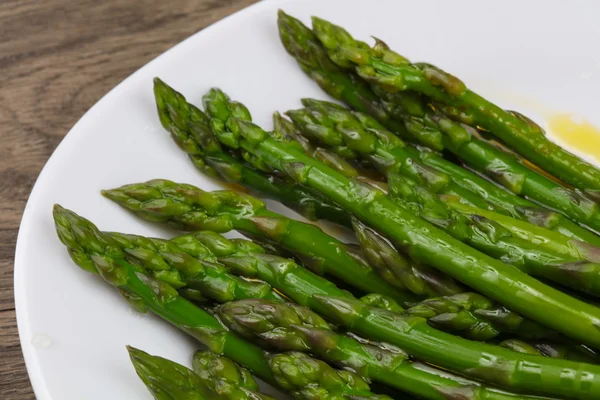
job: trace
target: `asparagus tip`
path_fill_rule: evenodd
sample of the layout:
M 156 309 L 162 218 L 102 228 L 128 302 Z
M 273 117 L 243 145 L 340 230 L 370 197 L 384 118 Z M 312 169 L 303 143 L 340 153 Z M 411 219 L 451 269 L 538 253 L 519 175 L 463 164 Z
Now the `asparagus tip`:
M 100 192 L 102 196 L 109 199 L 113 199 L 116 189 L 102 189 Z

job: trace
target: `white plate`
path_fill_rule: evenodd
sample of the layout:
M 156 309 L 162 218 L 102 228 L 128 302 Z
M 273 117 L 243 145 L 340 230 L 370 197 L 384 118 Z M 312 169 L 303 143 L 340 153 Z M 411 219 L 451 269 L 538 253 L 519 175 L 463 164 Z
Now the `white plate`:
M 316 0 L 290 1 L 263 1 L 196 34 L 143 67 L 100 100 L 73 128 L 44 168 L 32 192 L 21 224 L 15 260 L 15 289 L 19 331 L 29 374 L 39 400 L 147 399 L 151 398 L 131 368 L 124 346 L 129 344 L 188 365 L 196 344 L 181 333 L 154 317 L 136 315 L 112 288 L 74 266 L 55 233 L 51 216 L 52 204 L 59 203 L 94 221 L 103 229 L 163 237 L 167 233 L 132 216 L 98 194 L 101 189 L 160 177 L 195 184 L 207 190 L 215 186 L 203 178 L 160 126 L 155 112 L 151 79 L 157 75 L 196 103 L 211 86 L 218 86 L 250 107 L 257 123 L 269 128 L 271 112 L 298 107 L 300 97 L 327 98 L 301 71 L 280 45 L 276 27 L 276 9 L 281 8 L 309 23 L 309 15 L 318 15 L 347 27 L 358 38 L 380 37 L 413 60 L 426 60 L 458 75 L 471 87 L 507 107 L 520 110 L 533 117 L 541 118 L 539 103 L 550 109 L 575 112 L 600 125 L 600 55 L 598 51 L 600 2 L 586 1 L 509 0 L 484 2 L 477 0 L 380 1 Z

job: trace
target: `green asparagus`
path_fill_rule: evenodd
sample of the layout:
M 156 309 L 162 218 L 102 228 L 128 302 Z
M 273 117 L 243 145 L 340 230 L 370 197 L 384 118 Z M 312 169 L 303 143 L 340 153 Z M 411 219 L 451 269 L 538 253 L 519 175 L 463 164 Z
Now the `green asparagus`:
M 416 294 L 425 294 L 429 297 L 442 295 L 450 295 L 467 292 L 465 288 L 447 276 L 434 269 L 422 264 L 415 263 L 400 253 L 389 241 L 374 230 L 365 225 L 356 219 L 352 219 L 353 228 L 363 253 L 369 264 L 382 276 L 386 277 L 386 281 L 400 280 L 407 289 Z
M 463 83 L 456 78 L 430 65 L 424 64 L 411 64 L 403 57 L 392 51 L 380 40 L 372 49 L 363 42 L 356 41 L 342 28 L 318 18 L 313 18 L 314 33 L 329 51 L 330 58 L 341 67 L 356 69 L 361 76 L 384 92 L 391 92 L 391 97 L 411 116 L 416 113 L 405 107 L 406 103 L 419 110 L 418 96 L 403 94 L 407 90 L 415 91 L 438 100 L 437 109 L 453 110 L 455 118 L 468 125 L 484 127 L 496 134 L 509 131 L 518 132 L 537 146 L 537 150 L 527 153 L 531 160 L 563 180 L 583 189 L 597 190 L 600 186 L 600 171 L 548 141 L 539 127 L 520 115 L 508 113 L 492 105 L 466 89 Z M 499 172 L 495 178 L 511 190 L 521 193 L 562 212 L 578 222 L 588 225 L 596 230 L 600 229 L 600 206 L 593 199 L 582 192 L 568 189 L 516 162 L 514 158 L 484 143 L 471 140 L 473 130 L 439 115 L 428 118 L 437 124 L 438 137 L 449 135 L 450 148 L 467 148 L 466 144 L 473 144 L 478 149 L 467 149 L 469 154 L 477 157 L 464 160 L 490 173 Z M 561 169 L 548 168 L 552 163 L 540 163 L 540 155 L 544 158 L 548 155 L 554 155 L 561 160 Z M 464 104 L 457 106 L 453 101 L 460 101 L 475 102 L 468 107 Z M 519 150 L 528 148 L 527 143 L 520 143 Z M 501 124 L 494 124 L 493 121 L 505 121 Z M 490 151 L 482 155 L 481 150 Z M 489 157 L 493 154 L 497 159 Z M 594 186 L 588 186 L 595 181 Z
M 191 370 L 181 365 L 167 359 L 157 356 L 153 356 L 138 349 L 128 346 L 128 350 L 131 361 L 138 375 L 156 400 L 186 399 L 187 400 L 225 400 L 229 398 L 217 394 L 202 380 Z M 249 397 L 238 397 L 238 399 L 252 399 Z M 264 400 L 269 397 L 262 397 Z M 254 398 L 260 399 L 261 397 Z
M 200 365 L 193 371 L 179 364 L 161 357 L 150 355 L 140 350 L 128 346 L 129 355 L 136 371 L 149 390 L 157 400 L 170 400 L 174 399 L 199 400 L 274 400 L 271 396 L 260 393 L 258 386 L 249 371 L 237 365 L 227 358 L 205 351 L 197 353 L 196 358 L 201 354 L 212 361 L 211 363 Z
M 267 382 L 286 389 L 293 385 L 293 393 L 298 399 L 320 400 L 319 394 L 331 392 L 341 398 L 350 400 L 353 393 L 372 397 L 383 400 L 388 398 L 370 394 L 368 386 L 359 376 L 343 371 L 336 371 L 323 364 L 321 371 L 325 374 L 319 379 L 310 373 L 310 365 L 318 366 L 322 363 L 303 354 L 292 353 L 272 355 L 245 341 L 229 331 L 212 315 L 197 307 L 180 296 L 175 288 L 164 282 L 144 274 L 144 270 L 133 264 L 127 262 L 121 249 L 109 236 L 101 232 L 89 221 L 55 204 L 54 211 L 54 219 L 57 233 L 61 241 L 66 247 L 73 261 L 84 270 L 100 275 L 107 283 L 119 289 L 129 301 L 134 301 L 138 310 L 150 310 L 198 340 L 216 354 L 221 354 L 246 368 Z M 335 374 L 348 379 L 344 384 L 336 384 Z M 299 366 L 303 366 L 306 376 L 295 375 Z M 206 242 L 210 242 L 209 238 L 205 237 Z M 252 245 L 245 244 L 246 248 Z
M 399 113 L 405 115 L 405 120 L 411 120 L 409 132 L 414 132 L 422 129 L 422 124 L 416 122 L 427 117 L 430 126 L 429 131 L 436 129 L 441 133 L 441 146 L 447 150 L 451 151 L 470 167 L 486 175 L 512 192 L 532 199 L 552 209 L 558 210 L 570 218 L 598 230 L 598 205 L 595 199 L 579 191 L 566 188 L 541 172 L 528 167 L 518 158 L 481 139 L 478 132 L 474 129 L 467 125 L 454 122 L 438 112 L 427 109 L 419 97 L 407 97 L 405 92 L 392 95 L 398 104 L 400 96 L 404 104 L 409 102 L 414 104 Z M 589 235 L 583 236 L 596 245 L 598 241 L 596 234 L 593 238 Z
M 250 372 L 246 369 L 239 366 L 231 360 L 227 358 L 208 351 L 199 351 L 194 354 L 193 363 L 193 370 L 196 376 L 216 393 L 222 397 L 229 400 L 250 400 L 273 399 L 269 396 L 261 393 L 258 385 Z
M 339 207 L 329 202 L 323 197 L 308 191 L 297 184 L 288 182 L 272 174 L 268 174 L 258 168 L 253 168 L 246 162 L 240 161 L 241 154 L 237 155 L 224 151 L 218 141 L 214 139 L 209 127 L 209 121 L 205 113 L 185 101 L 184 97 L 165 84 L 159 79 L 154 80 L 154 91 L 159 117 L 164 128 L 171 133 L 172 137 L 179 147 L 186 153 L 197 168 L 203 173 L 210 176 L 218 176 L 228 182 L 237 183 L 261 195 L 277 200 L 310 220 L 326 219 L 345 225 L 349 224 L 349 215 Z M 254 166 L 266 168 L 258 163 L 249 154 L 244 154 L 247 161 L 252 161 Z
M 359 155 L 364 156 L 384 174 L 395 173 L 400 173 L 428 185 L 441 194 L 451 194 L 459 196 L 470 204 L 483 208 L 489 208 L 488 203 L 482 198 L 462 188 L 444 174 L 425 166 L 414 160 L 406 149 L 404 142 L 389 132 L 373 118 L 361 121 L 365 124 L 369 124 L 369 133 L 358 131 L 360 123 L 345 108 L 331 103 L 308 99 L 304 99 L 302 103 L 310 108 L 302 110 L 288 111 L 288 115 L 301 129 L 303 133 L 310 133 L 312 139 L 317 139 L 320 145 L 326 145 L 335 153 L 343 157 L 354 159 Z M 330 131 L 339 127 L 340 133 L 334 134 Z
M 219 259 L 233 273 L 266 281 L 296 303 L 310 308 L 317 313 L 366 338 L 396 345 L 417 359 L 472 378 L 489 382 L 520 393 L 546 395 L 578 399 L 592 399 L 600 393 L 600 367 L 586 364 L 535 356 L 524 355 L 496 346 L 464 339 L 430 328 L 426 319 L 406 313 L 401 314 L 370 306 L 356 299 L 349 293 L 342 291 L 326 279 L 313 274 L 292 261 L 277 256 L 245 251 L 237 251 L 229 255 L 222 254 Z M 210 241 L 203 240 L 203 244 L 216 252 L 229 247 L 225 238 L 218 242 L 215 235 Z M 573 371 L 567 379 L 564 375 L 565 370 Z M 521 368 L 527 364 L 533 368 Z
M 356 371 L 363 376 L 414 395 L 419 398 L 443 400 L 456 397 L 467 400 L 525 398 L 526 396 L 512 394 L 489 388 L 476 382 L 466 380 L 450 374 L 440 374 L 433 369 L 411 360 L 401 350 L 389 345 L 378 346 L 335 333 L 328 324 L 316 314 L 305 308 L 292 304 L 275 303 L 262 300 L 243 300 L 225 304 L 217 308 L 217 313 L 222 321 L 232 330 L 242 336 L 279 351 L 295 351 L 310 352 L 327 361 L 344 368 Z
M 453 108 L 457 112 L 451 115 L 466 123 L 483 127 L 499 138 L 521 154 L 560 179 L 584 190 L 600 190 L 600 170 L 558 146 L 546 138 L 542 129 L 532 121 L 515 112 L 505 111 L 468 89 L 462 81 L 432 65 L 423 63 L 412 64 L 407 59 L 383 46 L 376 46 L 372 51 L 363 43 L 357 43 L 345 30 L 319 18 L 313 17 L 313 27 L 316 35 L 329 51 L 330 57 L 335 63 L 344 67 L 355 67 L 357 73 L 367 81 L 372 82 L 393 93 L 401 91 L 412 90 L 430 97 L 441 105 Z
M 599 359 L 574 346 L 560 343 L 545 341 L 537 341 L 527 342 L 517 339 L 508 339 L 499 343 L 500 346 L 505 347 L 517 352 L 538 355 L 560 359 L 564 359 L 581 362 L 597 364 Z
M 159 280 L 166 282 L 179 290 L 184 295 L 191 292 L 194 296 L 198 293 L 218 302 L 249 298 L 267 299 L 282 302 L 281 296 L 271 290 L 271 286 L 262 282 L 249 282 L 228 274 L 221 262 L 232 268 L 231 260 L 244 259 L 261 264 L 264 256 L 268 261 L 271 257 L 258 245 L 246 240 L 238 239 L 228 240 L 216 233 L 208 231 L 200 231 L 192 234 L 179 236 L 168 241 L 118 233 L 105 233 L 123 252 L 127 260 L 140 266 Z M 488 340 L 502 333 L 509 333 L 525 339 L 555 336 L 551 331 L 498 306 L 481 296 L 473 293 L 453 292 L 459 295 L 431 298 L 410 307 L 406 312 L 426 318 L 433 325 L 443 330 L 459 334 L 474 340 Z M 308 286 L 315 285 L 312 274 L 300 271 L 294 274 L 294 280 Z M 379 294 L 375 295 L 371 294 L 366 299 L 377 298 L 379 306 L 389 309 L 382 301 L 390 303 L 394 301 Z M 72 213 L 70 219 L 82 225 L 90 222 Z M 392 259 L 394 254 L 390 248 L 381 253 L 386 258 Z M 339 290 L 333 293 L 339 295 L 344 293 Z M 324 281 L 316 280 L 318 285 Z M 370 230 L 364 226 L 363 231 Z
M 177 271 L 195 271 L 195 265 L 189 258 L 181 254 L 182 249 L 194 257 L 212 263 L 217 262 L 217 256 L 225 260 L 229 260 L 230 266 L 236 263 L 236 258 L 249 260 L 250 265 L 260 262 L 261 258 L 253 259 L 249 255 L 256 257 L 261 253 L 259 247 L 247 241 L 238 239 L 228 240 L 219 235 L 209 232 L 199 232 L 193 235 L 182 236 L 169 241 L 168 246 L 161 242 L 161 247 L 170 249 L 170 258 L 183 260 L 174 264 Z M 113 243 L 111 239 L 116 236 L 121 238 L 125 235 L 101 233 L 88 221 L 68 211 L 57 207 L 55 214 L 60 235 L 68 244 L 70 252 L 79 265 L 88 269 L 96 268 L 90 261 L 89 252 L 110 250 L 111 256 L 125 257 L 121 250 L 121 242 Z M 402 388 L 417 385 L 413 390 L 420 390 L 430 394 L 432 399 L 440 399 L 440 393 L 472 393 L 476 396 L 480 393 L 487 393 L 489 389 L 476 387 L 469 389 L 473 383 L 464 383 L 463 379 L 441 374 L 430 368 L 424 368 L 419 363 L 413 368 L 410 364 L 408 370 L 407 383 L 384 374 L 377 378 L 390 383 L 396 381 L 396 387 Z M 161 264 L 159 252 L 146 244 L 151 240 L 134 236 L 135 240 L 129 241 L 126 252 L 130 254 L 137 254 L 135 261 L 147 269 L 150 264 Z M 196 356 L 194 365 L 201 378 L 210 381 L 208 374 L 212 369 L 203 368 L 211 363 L 212 358 L 203 353 Z M 375 363 L 379 358 L 378 354 L 384 354 L 388 350 L 366 347 L 356 364 L 347 364 L 358 368 L 362 358 L 371 357 L 370 362 Z M 310 288 L 312 280 L 304 279 L 302 274 L 294 274 L 290 273 L 291 283 L 281 280 L 281 285 L 290 287 L 293 283 Z M 315 293 L 331 293 L 348 295 L 321 278 L 314 276 L 319 284 L 325 283 L 324 289 Z M 231 374 L 227 374 L 228 382 L 215 383 L 215 389 L 219 394 L 224 394 L 231 389 L 227 383 L 237 379 L 231 378 Z M 501 392 L 491 391 L 494 395 L 485 399 L 509 399 L 515 396 Z M 389 361 L 388 367 L 401 372 L 392 360 L 396 359 L 390 355 L 382 361 Z M 169 287 L 158 279 L 152 284 L 157 287 Z M 210 332 L 201 338 L 205 344 L 210 343 Z M 428 388 L 433 381 L 439 389 L 439 393 Z M 214 366 L 218 371 L 225 371 L 226 367 Z M 140 248 L 132 247 L 137 243 L 142 243 L 144 247 Z M 315 324 L 319 325 L 320 317 L 314 316 Z M 245 273 L 250 277 L 257 277 L 252 273 Z M 135 269 L 134 264 L 127 264 L 130 268 Z M 376 364 L 370 369 L 382 367 Z M 265 253 L 261 257 L 270 258 Z M 205 369 L 205 373 L 199 373 L 201 369 Z M 273 300 L 269 304 L 277 304 Z M 345 342 L 352 342 L 349 338 Z M 214 328 L 215 335 L 218 329 Z M 469 397 L 475 399 L 480 397 Z
M 198 340 L 216 354 L 222 354 L 248 369 L 269 383 L 276 383 L 267 359 L 262 350 L 231 333 L 213 316 L 181 297 L 173 287 L 164 282 L 144 274 L 140 268 L 127 262 L 121 249 L 108 237 L 100 232 L 94 224 L 55 204 L 54 211 L 55 226 L 59 238 L 66 247 L 73 261 L 82 269 L 99 275 L 109 284 L 124 293 L 129 301 L 134 301 L 140 311 L 149 310 Z
M 306 99 L 302 101 L 307 108 L 287 112 L 301 130 L 312 139 L 335 150 L 339 147 L 352 149 L 371 162 L 388 177 L 391 192 L 406 202 L 415 203 L 412 208 L 421 217 L 460 240 L 494 257 L 505 261 L 522 269 L 531 275 L 543 277 L 582 291 L 596 295 L 600 294 L 600 286 L 595 282 L 600 270 L 599 259 L 600 249 L 557 233 L 514 218 L 496 213 L 481 207 L 473 207 L 473 202 L 448 185 L 453 181 L 445 174 L 434 171 L 414 160 L 405 150 L 405 144 L 371 117 L 348 110 L 336 104 L 323 101 Z M 426 186 L 421 188 L 416 184 Z M 460 201 L 454 200 L 458 196 Z
M 246 298 L 262 298 L 277 301 L 283 301 L 282 297 L 271 289 L 271 287 L 263 282 L 243 280 L 236 276 L 229 274 L 223 266 L 215 262 L 197 256 L 193 257 L 184 252 L 174 241 L 111 232 L 105 234 L 123 251 L 124 257 L 129 262 L 140 265 L 144 268 L 156 279 L 167 283 L 176 289 L 185 297 L 192 300 L 196 299 L 198 295 L 222 302 Z M 72 220 L 82 217 L 72 215 Z
M 229 140 L 233 137 L 238 140 L 230 144 L 235 147 L 242 147 L 260 158 L 267 164 L 287 174 L 300 183 L 320 192 L 331 200 L 351 212 L 363 222 L 379 231 L 407 252 L 415 260 L 429 265 L 447 274 L 515 311 L 585 344 L 600 347 L 600 309 L 572 298 L 532 278 L 515 268 L 483 254 L 439 230 L 393 202 L 381 191 L 348 178 L 314 159 L 305 155 L 295 142 L 285 142 L 275 134 L 271 135 L 250 122 L 229 117 L 223 124 L 227 130 Z M 228 114 L 230 99 L 222 92 L 214 88 L 203 98 L 209 109 L 222 110 L 221 114 L 212 112 L 210 116 L 215 119 Z M 221 132 L 216 135 L 221 140 Z
M 299 222 L 268 210 L 263 202 L 248 195 L 231 191 L 205 192 L 191 185 L 179 184 L 164 180 L 154 180 L 145 183 L 133 184 L 102 192 L 105 196 L 150 221 L 166 222 L 182 230 L 193 231 L 201 229 L 224 232 L 234 229 L 247 233 L 264 237 L 281 245 L 300 257 L 309 268 L 320 273 L 330 274 L 367 293 L 376 292 L 392 297 L 402 303 L 416 299 L 402 287 L 394 286 L 384 280 L 351 248 L 338 240 L 328 235 L 315 225 Z
M 290 392 L 294 398 L 301 400 L 318 400 L 322 399 L 341 400 L 367 399 L 380 400 L 391 400 L 388 396 L 372 394 L 368 385 L 362 378 L 350 371 L 336 370 L 324 362 L 310 357 L 303 353 L 294 352 L 273 355 L 269 355 L 269 363 L 280 387 Z
M 401 112 L 399 118 L 411 128 L 409 133 L 404 124 L 396 121 L 387 108 L 390 102 L 383 102 L 359 80 L 330 61 L 327 52 L 310 29 L 294 18 L 280 11 L 278 21 L 280 37 L 286 49 L 298 62 L 302 69 L 330 95 L 357 110 L 373 116 L 393 132 L 401 136 L 410 138 L 435 149 L 441 149 L 443 135 L 432 118 L 418 119 L 426 111 L 416 107 L 419 103 L 404 103 L 407 112 Z M 448 161 L 431 151 L 409 147 L 412 156 L 425 164 L 448 174 L 456 184 L 479 195 L 499 211 L 516 218 L 526 219 L 531 223 L 555 230 L 568 236 L 600 247 L 600 237 L 571 221 L 559 213 L 544 209 L 534 203 L 502 189 L 475 174 Z M 518 176 L 528 173 L 528 169 L 522 169 L 519 164 L 501 153 L 494 155 L 490 153 L 494 148 L 486 148 L 481 159 L 477 150 L 466 158 L 476 157 L 487 162 L 486 168 L 496 171 L 492 176 L 498 176 L 503 169 L 507 171 L 506 176 Z M 550 199 L 560 196 L 561 204 L 571 207 L 564 200 L 564 196 L 551 192 Z M 533 196 L 545 186 L 531 186 Z M 497 158 L 503 162 L 496 166 L 489 162 Z M 399 93 L 403 99 L 411 99 L 412 95 Z M 364 101 L 356 101 L 355 93 Z M 470 148 L 479 142 L 474 141 Z

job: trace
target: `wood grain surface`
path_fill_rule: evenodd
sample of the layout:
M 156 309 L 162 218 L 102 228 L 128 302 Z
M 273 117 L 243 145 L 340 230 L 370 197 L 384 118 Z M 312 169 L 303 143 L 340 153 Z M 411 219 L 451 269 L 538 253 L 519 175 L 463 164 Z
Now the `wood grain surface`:
M 23 209 L 33 184 L 46 161 L 66 133 L 87 110 L 108 91 L 147 62 L 187 37 L 220 19 L 257 1 L 255 0 L 131 0 L 93 0 L 2 0 L 0 4 L 0 293 L 0 400 L 22 400 L 35 399 L 25 368 L 18 340 L 13 297 L 13 277 L 14 247 Z

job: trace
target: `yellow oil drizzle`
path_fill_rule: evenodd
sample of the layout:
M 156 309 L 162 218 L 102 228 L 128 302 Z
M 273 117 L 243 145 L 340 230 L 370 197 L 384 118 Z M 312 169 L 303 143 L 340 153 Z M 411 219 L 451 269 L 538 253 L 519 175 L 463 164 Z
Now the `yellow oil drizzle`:
M 570 114 L 561 113 L 550 116 L 547 121 L 547 130 L 550 135 L 563 145 L 575 153 L 585 156 L 594 157 L 596 164 L 600 163 L 600 129 L 585 119 L 579 119 Z

